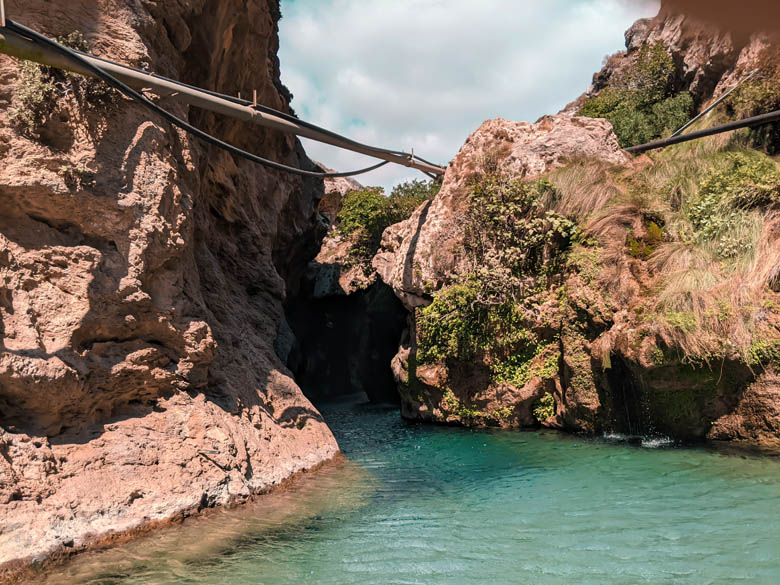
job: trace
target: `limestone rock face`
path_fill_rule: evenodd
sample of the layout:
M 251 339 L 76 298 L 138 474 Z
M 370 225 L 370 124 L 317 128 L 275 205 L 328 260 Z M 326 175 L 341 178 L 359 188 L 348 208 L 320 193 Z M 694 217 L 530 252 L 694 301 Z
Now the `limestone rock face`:
M 202 507 L 244 498 L 335 455 L 338 448 L 329 430 L 276 356 L 273 348 L 287 291 L 295 288 L 323 233 L 316 211 L 323 184 L 265 169 L 194 141 L 134 104 L 120 99 L 114 106 L 87 108 L 69 91 L 57 96 L 42 127 L 24 136 L 9 115 L 19 105 L 20 67 L 15 60 L 0 56 L 0 527 L 0 564 L 44 556 L 60 548 L 77 549 L 96 537 Z M 136 2 L 9 0 L 5 6 L 15 20 L 54 37 L 81 30 L 94 53 L 227 94 L 256 89 L 261 103 L 285 110 L 289 95 L 279 80 L 276 22 L 280 16 L 275 0 L 212 2 Z M 204 129 L 253 152 L 297 167 L 314 168 L 295 138 L 228 120 L 163 99 L 160 104 Z
M 499 426 L 529 426 L 536 423 L 531 411 L 539 399 L 560 389 L 560 382 L 535 376 L 523 387 L 491 383 L 489 373 L 480 364 L 416 364 L 415 308 L 427 305 L 434 293 L 454 280 L 466 267 L 463 227 L 471 183 L 478 172 L 488 165 L 510 175 L 530 179 L 561 166 L 569 159 L 586 158 L 617 165 L 628 162 L 629 158 L 620 148 L 609 123 L 604 120 L 560 115 L 543 117 L 535 123 L 515 122 L 502 119 L 487 120 L 467 140 L 447 169 L 441 190 L 432 200 L 425 203 L 406 221 L 389 227 L 383 234 L 382 247 L 373 260 L 373 265 L 384 282 L 392 286 L 396 294 L 411 313 L 411 332 L 392 362 L 393 371 L 398 383 L 403 416 L 419 420 L 469 424 L 480 421 Z M 549 426 L 565 426 L 565 416 L 576 419 L 570 427 L 593 428 L 589 420 L 600 405 L 595 391 L 579 397 L 573 388 L 569 393 L 568 411 L 550 414 Z M 561 321 L 558 315 L 546 315 L 534 328 L 544 335 L 547 326 L 541 323 Z M 566 371 L 570 374 L 578 366 L 570 362 Z M 540 369 L 547 356 L 543 355 L 538 358 Z
M 470 182 L 489 157 L 503 172 L 520 177 L 531 178 L 561 165 L 568 159 L 580 157 L 595 158 L 611 164 L 621 164 L 629 158 L 620 148 L 608 121 L 597 119 L 559 115 L 543 117 L 535 123 L 508 121 L 500 118 L 486 121 L 471 135 L 447 168 L 441 190 L 432 200 L 419 207 L 409 219 L 389 227 L 383 234 L 382 248 L 374 258 L 373 265 L 384 282 L 388 283 L 408 308 L 427 304 L 429 293 L 440 288 L 462 269 L 463 254 L 462 247 L 463 237 L 461 216 L 467 203 Z
M 715 420 L 712 428 L 709 432 L 709 437 L 714 439 L 737 440 L 774 449 L 780 449 L 780 379 L 775 375 L 766 375 L 748 387 L 740 397 L 737 406 L 730 412 Z
M 335 224 L 336 218 L 342 207 L 344 197 L 349 191 L 363 188 L 363 185 L 351 177 L 334 177 L 324 179 L 324 195 L 319 203 L 318 208 L 319 212 L 328 222 L 331 226 Z M 325 172 L 333 172 L 333 170 L 319 163 L 316 164 Z
M 756 67 L 761 49 L 770 44 L 770 33 L 755 32 L 751 35 L 734 35 L 725 28 L 723 23 L 716 25 L 682 13 L 674 6 L 674 2 L 664 1 L 657 16 L 636 21 L 625 33 L 626 50 L 610 56 L 601 70 L 594 74 L 592 84 L 585 93 L 562 111 L 575 116 L 586 98 L 596 95 L 612 81 L 620 78 L 626 70 L 632 66 L 642 45 L 662 41 L 673 57 L 676 67 L 676 89 L 690 91 L 698 108 L 726 92 L 747 76 Z M 708 10 L 700 10 L 704 16 Z
M 377 281 L 377 274 L 370 264 L 370 259 L 352 257 L 353 244 L 347 239 L 343 238 L 334 231 L 330 231 L 324 240 L 319 252 L 308 268 L 306 276 L 313 284 L 311 294 L 313 298 L 325 298 L 333 296 L 346 296 L 367 288 Z

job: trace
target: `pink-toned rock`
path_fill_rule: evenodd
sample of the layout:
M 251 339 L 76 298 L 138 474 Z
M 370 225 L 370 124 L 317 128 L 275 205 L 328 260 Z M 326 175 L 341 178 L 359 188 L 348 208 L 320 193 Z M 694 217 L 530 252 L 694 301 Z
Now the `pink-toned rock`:
M 543 117 L 535 123 L 509 121 L 500 118 L 486 121 L 468 138 L 447 169 L 441 190 L 432 200 L 421 205 L 408 220 L 389 227 L 383 234 L 382 248 L 374 258 L 373 265 L 383 280 L 390 285 L 408 308 L 427 304 L 426 295 L 440 288 L 463 268 L 463 237 L 461 217 L 466 208 L 470 181 L 484 165 L 486 157 L 492 157 L 503 172 L 519 177 L 530 178 L 562 165 L 568 158 L 594 158 L 612 164 L 625 163 L 629 158 L 620 148 L 607 120 L 559 115 Z
M 771 43 L 770 35 L 775 33 L 761 32 L 756 26 L 750 29 L 752 34 L 735 34 L 729 30 L 731 22 L 719 22 L 709 10 L 698 7 L 694 16 L 679 11 L 681 3 L 677 0 L 664 0 L 656 17 L 637 20 L 625 33 L 625 50 L 610 56 L 600 71 L 594 74 L 592 84 L 584 94 L 566 106 L 561 113 L 576 115 L 585 100 L 598 94 L 602 89 L 620 79 L 634 64 L 640 48 L 646 44 L 662 41 L 673 57 L 676 66 L 675 81 L 677 89 L 690 91 L 697 107 L 703 107 L 742 81 L 757 65 L 761 50 Z M 774 22 L 765 22 L 768 28 L 776 27 Z M 710 20 L 698 18 L 707 16 Z
M 19 64 L 0 56 L 0 432 L 0 564 L 43 557 L 59 549 L 77 550 L 93 538 L 202 507 L 240 500 L 333 456 L 338 450 L 331 433 L 273 352 L 285 298 L 314 254 L 320 228 L 315 207 L 322 192 L 321 182 L 271 171 L 204 146 L 126 100 L 109 109 L 86 109 L 71 93 L 59 96 L 36 140 L 24 137 L 12 125 L 8 113 L 18 105 Z M 38 0 L 5 0 L 8 13 L 22 23 L 54 37 L 81 30 L 95 53 L 227 94 L 256 89 L 261 103 L 286 110 L 288 94 L 279 81 L 275 3 L 262 1 L 135 3 L 79 0 L 62 4 Z M 291 165 L 314 168 L 295 139 L 161 100 L 161 104 L 204 129 L 253 152 Z
M 366 259 L 352 257 L 353 243 L 343 238 L 336 231 L 331 231 L 323 241 L 320 251 L 307 269 L 307 277 L 313 283 L 312 298 L 323 298 L 331 296 L 346 296 L 361 290 L 365 290 L 377 281 L 377 274 Z
M 780 449 L 780 376 L 766 374 L 749 386 L 739 398 L 736 408 L 714 421 L 712 427 L 708 433 L 708 438 L 717 439 L 733 440 L 776 450 Z
M 342 207 L 344 196 L 350 191 L 363 188 L 363 185 L 351 177 L 334 177 L 324 179 L 324 194 L 318 205 L 318 210 L 327 220 L 331 226 L 335 224 L 336 218 Z M 316 163 L 324 172 L 335 172 L 320 163 Z

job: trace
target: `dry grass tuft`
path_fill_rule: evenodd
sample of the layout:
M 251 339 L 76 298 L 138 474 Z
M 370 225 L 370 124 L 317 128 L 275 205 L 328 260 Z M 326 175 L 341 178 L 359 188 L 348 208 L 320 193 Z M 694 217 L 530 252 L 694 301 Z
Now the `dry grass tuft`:
M 745 137 L 739 133 L 674 146 L 659 153 L 637 159 L 632 167 L 617 169 L 588 161 L 577 161 L 548 177 L 561 196 L 553 205 L 558 212 L 578 219 L 586 235 L 598 240 L 601 265 L 599 283 L 620 303 L 640 303 L 644 307 L 643 318 L 648 329 L 662 345 L 678 349 L 689 361 L 708 362 L 717 358 L 740 356 L 749 364 L 754 347 L 772 337 L 761 311 L 762 296 L 780 285 L 780 213 L 772 207 L 777 204 L 765 197 L 751 208 L 739 203 L 739 194 L 749 191 L 753 180 L 757 191 L 772 185 L 775 165 L 765 154 L 745 148 Z M 662 227 L 662 240 L 640 257 L 629 249 L 647 235 L 650 221 Z M 761 161 L 746 172 L 735 166 L 735 161 Z
M 607 202 L 619 196 L 621 192 L 613 180 L 609 167 L 602 162 L 594 160 L 583 159 L 572 162 L 564 168 L 553 171 L 547 178 L 557 190 L 557 200 L 550 203 L 550 208 L 561 214 L 581 222 L 589 218 L 593 213 L 602 209 Z

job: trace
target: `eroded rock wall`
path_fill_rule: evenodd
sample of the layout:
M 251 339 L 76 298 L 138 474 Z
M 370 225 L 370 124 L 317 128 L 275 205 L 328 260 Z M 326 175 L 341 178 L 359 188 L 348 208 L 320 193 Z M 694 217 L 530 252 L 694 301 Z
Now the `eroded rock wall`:
M 774 347 L 778 334 L 777 293 L 765 284 L 750 292 L 747 276 L 741 293 L 755 299 L 744 308 L 735 297 L 721 309 L 722 332 L 717 342 L 726 349 L 708 358 L 687 354 L 689 348 L 675 338 L 690 326 L 665 322 L 677 316 L 658 311 L 658 295 L 668 274 L 650 260 L 651 252 L 630 248 L 651 241 L 648 216 L 660 221 L 661 212 L 641 207 L 642 188 L 631 184 L 631 178 L 653 164 L 650 158 L 631 160 L 618 146 L 608 122 L 561 115 L 531 125 L 499 120 L 487 121 L 471 136 L 447 169 L 441 192 L 406 221 L 387 228 L 374 265 L 382 279 L 390 285 L 409 310 L 411 328 L 392 364 L 400 393 L 402 414 L 409 419 L 454 424 L 511 427 L 546 427 L 589 433 L 612 431 L 635 435 L 661 435 L 681 439 L 724 439 L 775 449 L 780 446 L 780 406 L 774 358 L 754 358 L 765 347 Z M 504 313 L 487 314 L 505 301 L 464 296 L 445 304 L 427 320 L 439 319 L 439 329 L 456 332 L 439 342 L 436 358 L 422 358 L 419 328 L 423 308 L 447 292 L 485 286 L 468 251 L 469 195 L 480 169 L 522 179 L 551 178 L 550 170 L 567 169 L 573 182 L 559 192 L 558 209 L 571 209 L 570 193 L 588 206 L 582 226 L 583 242 L 572 249 L 556 274 L 525 274 L 528 289 L 513 301 L 511 319 Z M 474 316 L 464 302 L 486 307 L 482 320 L 503 319 L 487 335 L 518 335 L 532 339 L 537 351 L 524 362 L 525 374 L 511 381 L 496 375 L 492 358 L 476 355 L 464 360 L 458 353 L 479 334 Z M 752 341 L 749 358 L 731 346 L 726 322 L 734 315 L 742 315 L 763 332 Z M 774 259 L 780 247 L 772 221 L 765 223 L 766 244 L 761 253 Z M 591 169 L 590 176 L 569 170 L 578 165 Z M 608 168 L 622 179 L 610 184 Z M 677 274 L 686 270 L 683 256 Z M 549 135 L 559 131 L 560 141 Z
M 471 182 L 489 160 L 503 172 L 521 178 L 532 178 L 564 164 L 567 160 L 577 158 L 595 158 L 610 164 L 625 163 L 629 157 L 620 148 L 608 122 L 603 119 L 560 116 L 544 116 L 535 123 L 509 121 L 499 118 L 486 121 L 471 134 L 447 168 L 441 190 L 432 200 L 421 205 L 408 220 L 389 227 L 383 234 L 382 247 L 373 260 L 373 266 L 384 282 L 388 283 L 408 308 L 426 305 L 430 299 L 430 293 L 439 289 L 464 270 L 466 259 L 463 248 L 464 226 L 462 219 L 468 200 Z
M 468 139 L 448 167 L 440 192 L 430 201 L 419 207 L 408 220 L 391 226 L 383 234 L 382 247 L 373 260 L 373 265 L 384 282 L 390 285 L 410 312 L 410 330 L 392 363 L 400 394 L 402 414 L 407 418 L 461 424 L 483 424 L 520 427 L 539 424 L 532 411 L 546 393 L 569 397 L 559 400 L 560 412 L 551 411 L 548 426 L 576 428 L 593 431 L 600 428 L 600 403 L 595 381 L 588 379 L 581 385 L 568 383 L 573 378 L 583 378 L 583 369 L 590 373 L 589 345 L 584 339 L 561 337 L 560 331 L 566 318 L 554 295 L 537 295 L 528 309 L 526 320 L 537 334 L 551 342 L 556 334 L 562 350 L 553 367 L 561 374 L 544 378 L 535 375 L 522 387 L 493 381 L 486 364 L 448 360 L 425 364 L 418 363 L 416 326 L 420 308 L 429 304 L 434 296 L 474 268 L 465 246 L 466 215 L 474 180 L 489 166 L 497 172 L 520 179 L 532 180 L 573 160 L 592 160 L 608 165 L 629 164 L 629 156 L 621 150 L 607 120 L 559 115 L 543 117 L 534 124 L 497 119 L 485 121 Z M 541 355 L 538 365 L 554 356 Z
M 762 51 L 776 41 L 777 31 L 757 32 L 757 28 L 752 28 L 753 34 L 738 34 L 730 30 L 729 22 L 707 21 L 679 11 L 679 2 L 664 0 L 657 16 L 636 21 L 625 33 L 625 49 L 608 57 L 602 69 L 594 74 L 592 84 L 582 96 L 565 107 L 563 113 L 576 114 L 586 99 L 599 94 L 601 90 L 622 77 L 634 64 L 643 45 L 661 41 L 672 56 L 675 64 L 674 91 L 688 90 L 693 97 L 696 108 L 700 109 L 735 86 L 755 70 Z M 707 16 L 707 9 L 699 9 L 696 16 Z M 769 28 L 777 28 L 773 22 L 767 22 Z
M 64 83 L 44 125 L 31 135 L 23 135 L 11 120 L 23 81 L 18 61 L 0 56 L 0 528 L 0 564 L 42 557 L 60 548 L 77 549 L 94 537 L 193 509 L 244 498 L 333 456 L 338 450 L 332 435 L 273 351 L 284 300 L 316 251 L 316 235 L 321 233 L 315 206 L 322 193 L 322 183 L 268 170 L 205 146 L 124 99 L 109 107 L 84 107 Z M 56 4 L 41 0 L 6 0 L 9 17 L 54 37 L 80 31 L 96 54 L 225 93 L 258 91 L 259 102 L 285 111 L 290 96 L 279 80 L 276 0 L 171 2 L 87 0 Z M 222 118 L 162 98 L 160 104 L 202 128 L 255 153 L 299 167 L 314 168 L 295 138 Z
M 592 433 L 612 430 L 633 434 L 662 434 L 685 439 L 726 439 L 777 449 L 780 445 L 780 406 L 774 365 L 741 355 L 729 346 L 728 332 L 719 337 L 727 349 L 713 356 L 692 359 L 653 323 L 666 317 L 652 312 L 664 275 L 646 262 L 643 249 L 630 250 L 630 241 L 640 248 L 653 237 L 648 232 L 650 219 L 663 223 L 663 215 L 638 203 L 649 191 L 631 178 L 654 163 L 649 157 L 632 159 L 621 151 L 608 121 L 577 117 L 580 105 L 634 65 L 641 45 L 662 40 L 674 59 L 676 91 L 689 90 L 700 108 L 752 72 L 770 39 L 764 34 L 735 38 L 711 26 L 663 9 L 656 18 L 640 20 L 626 33 L 627 50 L 611 57 L 586 94 L 555 116 L 545 116 L 534 124 L 497 119 L 484 122 L 468 139 L 448 167 L 440 194 L 417 209 L 411 218 L 388 228 L 372 265 L 410 311 L 411 332 L 392 362 L 405 416 L 412 419 L 470 425 L 543 426 Z M 421 310 L 440 294 L 479 272 L 466 248 L 467 211 L 475 179 L 489 167 L 513 179 L 548 178 L 552 169 L 583 164 L 595 173 L 574 191 L 584 194 L 599 225 L 582 223 L 583 233 L 598 240 L 596 253 L 586 245 L 570 256 L 552 288 L 540 274 L 526 274 L 531 292 L 516 302 L 514 318 L 539 345 L 539 353 L 528 359 L 523 383 L 506 383 L 490 372 L 493 364 L 459 359 L 454 348 L 441 359 L 418 360 L 417 324 Z M 726 305 L 766 330 L 767 340 L 755 338 L 752 350 L 774 344 L 776 314 L 772 308 L 776 294 L 767 283 L 755 293 L 755 306 Z M 772 222 L 764 218 L 761 253 L 766 258 L 773 258 L 779 247 Z M 679 211 L 674 191 L 663 194 L 664 204 Z M 608 183 L 609 169 L 619 169 L 620 181 Z M 451 301 L 450 312 L 457 310 L 464 297 Z M 471 325 L 449 321 L 441 328 Z

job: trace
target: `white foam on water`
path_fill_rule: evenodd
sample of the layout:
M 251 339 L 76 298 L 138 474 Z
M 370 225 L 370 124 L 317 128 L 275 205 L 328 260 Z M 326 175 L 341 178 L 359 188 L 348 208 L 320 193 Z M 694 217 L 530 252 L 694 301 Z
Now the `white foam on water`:
M 673 439 L 667 436 L 640 436 L 614 432 L 605 432 L 602 437 L 605 441 L 612 442 L 620 442 L 636 444 L 646 448 L 658 448 L 672 446 L 676 443 Z
M 658 448 L 670 446 L 674 445 L 674 440 L 669 437 L 650 437 L 646 438 L 643 438 L 641 442 L 641 446 L 647 448 Z

